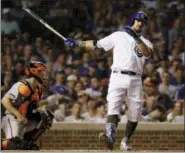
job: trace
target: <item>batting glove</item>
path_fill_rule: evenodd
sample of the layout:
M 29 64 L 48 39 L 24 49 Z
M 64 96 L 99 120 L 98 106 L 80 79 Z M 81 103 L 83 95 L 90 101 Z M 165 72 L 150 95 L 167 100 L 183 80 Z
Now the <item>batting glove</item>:
M 76 40 L 74 40 L 70 38 L 69 38 L 64 41 L 65 45 L 71 48 L 75 48 L 78 47 L 78 41 Z
M 139 37 L 134 30 L 130 29 L 132 28 L 128 26 L 126 26 L 123 28 L 125 32 L 126 32 L 133 37 L 136 41 L 139 40 Z

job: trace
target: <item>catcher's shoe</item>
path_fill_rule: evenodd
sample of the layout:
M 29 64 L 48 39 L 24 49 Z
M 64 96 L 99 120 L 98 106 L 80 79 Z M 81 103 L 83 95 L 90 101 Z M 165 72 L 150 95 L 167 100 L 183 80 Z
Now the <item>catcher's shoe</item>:
M 27 150 L 40 150 L 40 148 L 37 144 L 33 143 L 31 143 L 30 145 L 29 143 Z
M 120 150 L 129 151 L 127 150 L 132 150 L 132 147 L 130 142 L 128 138 L 123 138 L 120 144 Z
M 111 139 L 107 137 L 105 133 L 103 133 L 103 132 L 99 134 L 99 142 L 103 144 L 104 146 L 103 145 L 104 149 L 110 150 L 113 150 L 113 145 L 115 144 L 110 140 Z

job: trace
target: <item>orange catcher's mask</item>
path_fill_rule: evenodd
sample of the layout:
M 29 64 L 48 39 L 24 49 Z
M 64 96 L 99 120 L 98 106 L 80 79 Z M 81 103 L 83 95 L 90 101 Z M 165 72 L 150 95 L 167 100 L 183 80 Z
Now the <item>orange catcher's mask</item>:
M 41 62 L 37 61 L 32 61 L 28 64 L 30 65 L 27 65 L 25 69 L 25 73 L 27 77 L 33 77 L 39 81 L 42 85 L 46 87 L 48 84 L 48 71 L 46 65 Z

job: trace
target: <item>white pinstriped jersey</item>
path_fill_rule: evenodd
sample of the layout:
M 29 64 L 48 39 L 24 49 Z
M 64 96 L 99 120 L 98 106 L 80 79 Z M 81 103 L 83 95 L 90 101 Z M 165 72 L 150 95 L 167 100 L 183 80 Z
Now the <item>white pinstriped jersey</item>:
M 132 36 L 131 36 L 127 33 L 123 31 L 117 31 L 119 32 L 115 32 L 108 36 L 102 39 L 97 42 L 97 46 L 98 48 L 102 48 L 106 51 L 108 51 L 113 48 L 113 63 L 111 67 L 111 69 L 114 69 L 123 70 L 136 72 L 138 74 L 142 74 L 143 70 L 143 65 L 146 57 L 145 57 L 140 53 L 136 47 L 136 42 Z M 153 46 L 151 42 L 143 37 L 142 35 L 141 37 L 142 41 L 150 48 L 153 50 Z

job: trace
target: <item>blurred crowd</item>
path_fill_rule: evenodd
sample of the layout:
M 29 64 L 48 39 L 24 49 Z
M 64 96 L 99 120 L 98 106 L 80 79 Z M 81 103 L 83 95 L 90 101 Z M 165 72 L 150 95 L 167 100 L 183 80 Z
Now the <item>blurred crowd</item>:
M 123 26 L 128 25 L 131 15 L 137 11 L 143 11 L 147 13 L 149 18 L 149 22 L 144 30 L 143 35 L 149 39 L 154 45 L 154 50 L 153 57 L 146 61 L 142 77 L 143 81 L 144 93 L 141 122 L 184 122 L 185 76 L 185 5 L 183 0 L 128 0 L 99 0 L 95 1 L 91 0 L 31 0 L 33 1 L 22 0 L 20 5 L 20 0 L 2 0 L 1 37 L 1 97 L 7 92 L 13 84 L 24 77 L 24 66 L 31 60 L 38 60 L 43 62 L 48 66 L 49 72 L 49 86 L 44 92 L 42 99 L 39 103 L 39 109 L 50 109 L 54 114 L 55 118 L 55 122 L 79 122 L 102 123 L 106 122 L 107 104 L 106 98 L 111 65 L 113 60 L 111 50 L 108 54 L 101 51 L 88 53 L 79 48 L 71 49 L 66 47 L 61 39 L 60 39 L 35 20 L 30 17 L 21 9 L 21 5 L 26 5 L 62 34 L 67 37 L 79 40 L 96 39 L 100 39 L 115 31 L 122 30 Z M 122 109 L 119 121 L 124 124 L 127 120 L 126 114 L 129 115 L 127 101 Z

